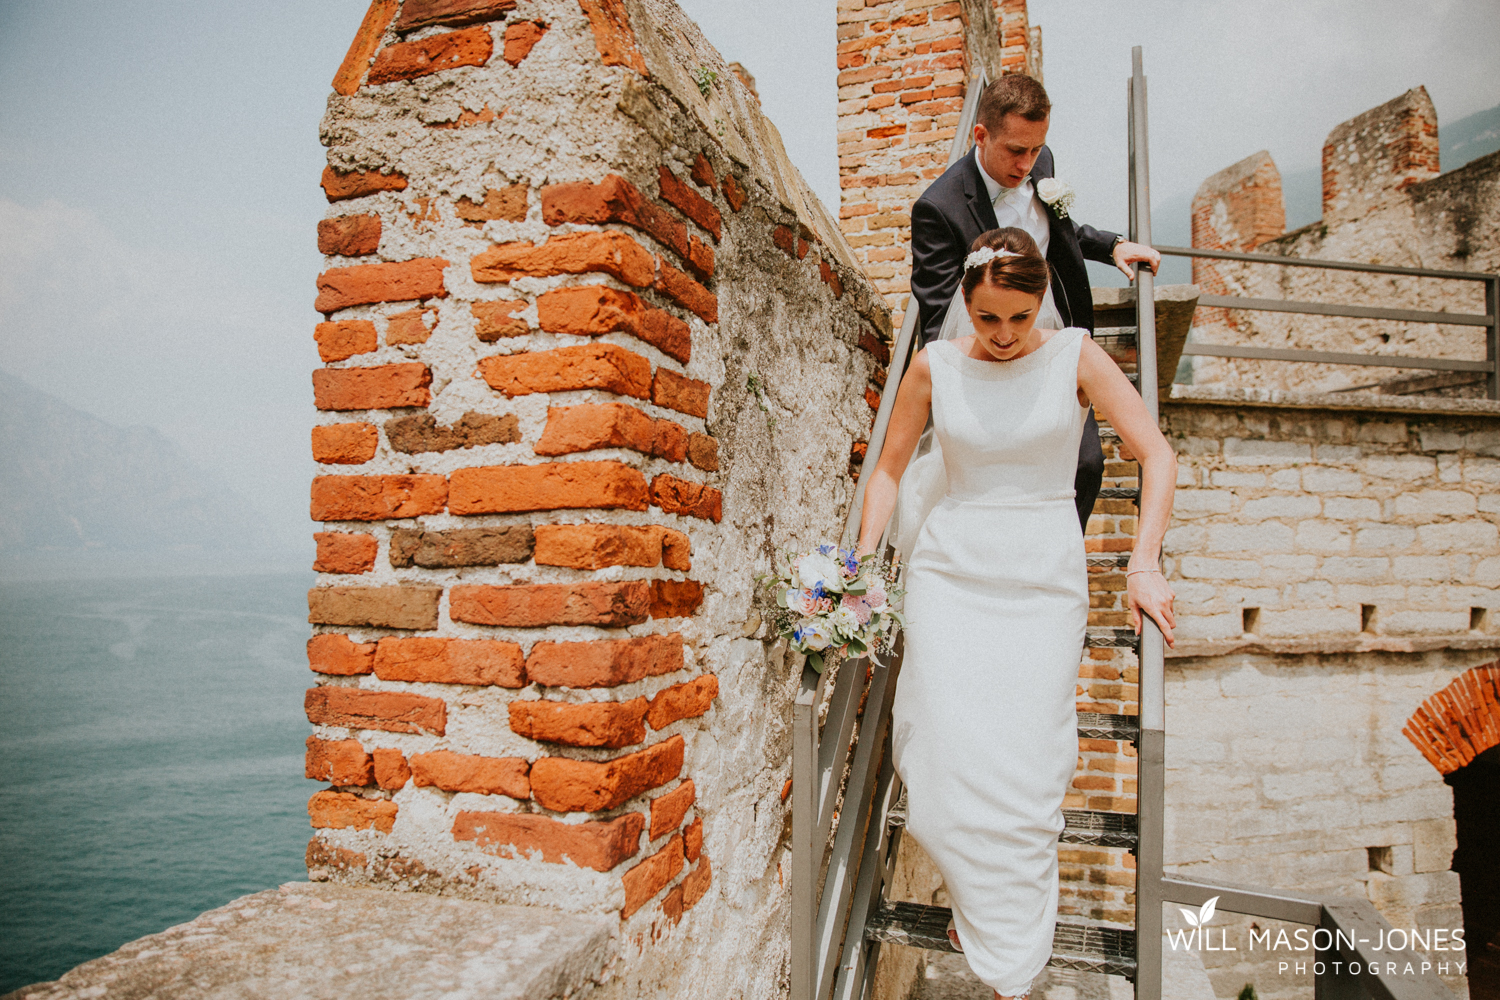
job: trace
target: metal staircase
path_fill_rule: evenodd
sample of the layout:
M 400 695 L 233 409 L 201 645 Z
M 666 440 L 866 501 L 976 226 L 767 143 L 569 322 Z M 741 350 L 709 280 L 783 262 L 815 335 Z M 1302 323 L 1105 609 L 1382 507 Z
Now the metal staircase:
M 891 652 L 848 661 L 821 675 L 805 667 L 793 714 L 791 1000 L 854 1000 L 868 996 L 882 944 L 892 943 L 940 951 L 954 951 L 945 932 L 949 909 L 887 899 L 906 822 L 906 798 L 890 760 L 890 710 L 905 647 L 899 635 Z M 1218 910 L 1321 926 L 1333 932 L 1367 931 L 1367 943 L 1335 936 L 1318 957 L 1317 1000 L 1452 1000 L 1436 977 L 1385 977 L 1376 971 L 1356 975 L 1335 969 L 1334 962 L 1374 958 L 1366 949 L 1383 919 L 1367 901 L 1319 897 L 1165 875 L 1162 868 L 1165 718 L 1163 639 L 1148 618 L 1139 637 L 1125 628 L 1087 628 L 1086 647 L 1132 648 L 1138 656 L 1140 716 L 1077 712 L 1079 738 L 1131 742 L 1138 758 L 1137 814 L 1066 808 L 1060 843 L 1129 849 L 1136 857 L 1135 916 L 1133 929 L 1060 919 L 1054 929 L 1052 967 L 1124 976 L 1133 982 L 1138 1000 L 1160 1000 L 1162 969 L 1162 904 L 1199 905 L 1216 896 Z M 1136 385 L 1153 417 L 1158 412 L 1154 290 L 1149 270 L 1136 274 L 1136 326 L 1097 329 L 1095 339 L 1137 352 Z M 1145 79 L 1137 46 L 1128 90 L 1130 114 L 1130 239 L 1150 245 Z M 918 310 L 911 304 L 898 336 L 863 467 L 871 471 L 879 459 L 897 388 L 914 350 Z M 980 93 L 988 81 L 982 68 L 971 78 L 948 165 L 968 152 Z M 857 535 L 866 478 L 862 476 L 847 518 L 846 536 Z M 1089 554 L 1090 567 L 1124 567 L 1130 553 Z M 1138 488 L 1106 488 L 1098 498 L 1140 501 Z

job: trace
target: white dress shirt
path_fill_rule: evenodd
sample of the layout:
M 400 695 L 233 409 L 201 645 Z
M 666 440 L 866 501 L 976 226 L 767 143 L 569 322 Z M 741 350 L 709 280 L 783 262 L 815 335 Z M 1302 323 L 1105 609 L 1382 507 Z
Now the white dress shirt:
M 1014 227 L 1024 229 L 1032 236 L 1045 259 L 1050 238 L 1050 226 L 1045 207 L 1036 194 L 1030 176 L 1015 188 L 1005 188 L 986 172 L 976 144 L 974 151 L 974 158 L 989 197 L 994 207 L 998 227 Z M 1062 329 L 1064 324 L 1054 302 L 1050 282 L 1033 325 L 1040 329 Z

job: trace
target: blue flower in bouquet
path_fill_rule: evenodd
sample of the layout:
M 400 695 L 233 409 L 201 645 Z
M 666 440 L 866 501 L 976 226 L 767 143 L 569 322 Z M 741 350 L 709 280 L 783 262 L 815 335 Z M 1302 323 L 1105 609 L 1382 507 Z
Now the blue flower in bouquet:
M 841 549 L 841 554 L 843 565 L 843 569 L 845 577 L 851 579 L 857 577 L 859 570 L 859 560 L 855 554 L 854 550 L 851 549 L 846 552 Z
M 793 636 L 796 643 L 811 651 L 820 651 L 827 648 L 835 639 L 833 627 L 826 621 L 818 620 L 801 623 L 796 629 Z

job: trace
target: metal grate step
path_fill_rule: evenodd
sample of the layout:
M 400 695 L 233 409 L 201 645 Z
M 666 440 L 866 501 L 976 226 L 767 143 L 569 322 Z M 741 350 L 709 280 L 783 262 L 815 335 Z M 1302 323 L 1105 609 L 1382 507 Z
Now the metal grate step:
M 1133 977 L 1136 973 L 1134 930 L 1058 921 L 1054 929 L 1053 954 L 1048 964 L 1055 967 Z M 938 951 L 955 951 L 946 933 L 946 926 L 951 914 L 951 909 L 906 902 L 887 902 L 872 916 L 866 927 L 866 939 Z
M 1059 837 L 1060 843 L 1094 845 L 1092 846 L 1134 848 L 1138 841 L 1137 818 L 1136 814 L 1078 809 L 1064 809 L 1065 827 Z
M 1119 327 L 1099 327 L 1092 332 L 1095 340 L 1105 339 L 1128 340 L 1135 340 L 1138 335 L 1138 326 L 1121 326 Z
M 1100 489 L 1097 499 L 1125 499 L 1139 503 L 1140 493 L 1139 488 L 1135 487 L 1123 488 L 1108 487 Z
M 1088 627 L 1086 631 L 1086 647 L 1098 648 L 1102 647 L 1125 648 L 1135 648 L 1139 643 L 1139 637 L 1131 628 L 1122 628 Z
M 1077 712 L 1078 734 L 1080 738 L 1111 740 L 1137 740 L 1139 736 L 1139 716 L 1083 712 Z
M 1129 550 L 1121 552 L 1088 554 L 1086 558 L 1087 565 L 1091 567 L 1127 567 L 1132 554 Z

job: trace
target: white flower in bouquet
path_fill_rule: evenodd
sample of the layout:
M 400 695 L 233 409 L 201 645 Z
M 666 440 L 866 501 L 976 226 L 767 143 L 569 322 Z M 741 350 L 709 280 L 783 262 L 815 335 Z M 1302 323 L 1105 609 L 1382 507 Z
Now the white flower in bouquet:
M 827 648 L 832 642 L 834 638 L 834 628 L 825 620 L 813 620 L 804 623 L 797 628 L 794 635 L 796 641 L 810 650 L 819 652 Z
M 798 583 L 804 589 L 819 597 L 829 593 L 840 592 L 844 589 L 844 579 L 841 564 L 835 557 L 816 551 L 800 557 L 793 566 Z
M 829 614 L 828 619 L 833 626 L 840 632 L 846 635 L 852 635 L 857 632 L 861 623 L 855 610 L 848 605 L 846 596 L 844 603 Z
M 1045 178 L 1036 183 L 1036 193 L 1040 199 L 1054 209 L 1059 218 L 1066 218 L 1069 210 L 1075 198 L 1075 193 L 1069 184 L 1056 178 Z
M 790 560 L 784 572 L 760 579 L 772 590 L 778 609 L 772 612 L 771 624 L 777 633 L 788 638 L 793 649 L 806 655 L 808 666 L 821 673 L 827 660 L 851 655 L 862 656 L 887 645 L 892 628 L 906 625 L 899 609 L 900 588 L 888 593 L 882 565 L 874 557 L 859 558 L 854 551 L 827 544 Z

